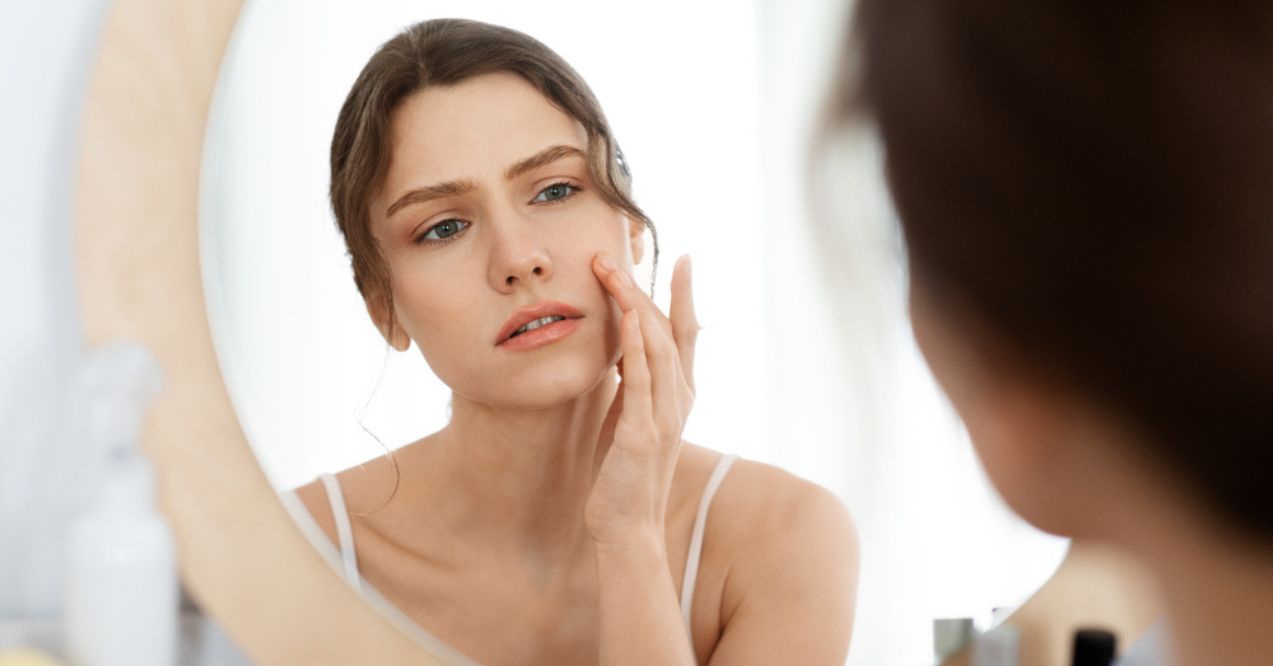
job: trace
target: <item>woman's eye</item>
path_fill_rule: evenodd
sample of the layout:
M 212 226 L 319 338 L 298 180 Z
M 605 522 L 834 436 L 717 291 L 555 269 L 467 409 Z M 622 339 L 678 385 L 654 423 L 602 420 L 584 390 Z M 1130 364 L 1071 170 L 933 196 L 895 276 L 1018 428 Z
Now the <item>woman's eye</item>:
M 538 194 L 532 201 L 532 203 L 544 203 L 562 200 L 572 195 L 581 189 L 573 185 L 566 183 L 556 183 L 547 187 Z
M 430 228 L 420 239 L 421 241 L 430 240 L 444 240 L 458 233 L 467 227 L 469 223 L 459 220 L 451 219 L 439 223 Z

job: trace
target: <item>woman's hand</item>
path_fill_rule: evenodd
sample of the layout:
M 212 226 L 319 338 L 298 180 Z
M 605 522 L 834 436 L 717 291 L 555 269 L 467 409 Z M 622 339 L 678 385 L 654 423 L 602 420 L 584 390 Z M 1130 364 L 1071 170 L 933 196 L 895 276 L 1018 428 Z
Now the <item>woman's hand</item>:
M 680 257 L 673 271 L 670 320 L 647 295 L 635 285 L 630 275 L 610 258 L 599 254 L 593 261 L 593 271 L 624 312 L 621 327 L 621 385 L 614 403 L 618 413 L 611 445 L 602 462 L 585 509 L 586 524 L 598 548 L 623 547 L 630 543 L 648 542 L 651 537 L 663 544 L 666 508 L 672 479 L 682 444 L 681 435 L 694 400 L 693 363 L 695 342 L 699 328 L 693 307 L 689 256 Z

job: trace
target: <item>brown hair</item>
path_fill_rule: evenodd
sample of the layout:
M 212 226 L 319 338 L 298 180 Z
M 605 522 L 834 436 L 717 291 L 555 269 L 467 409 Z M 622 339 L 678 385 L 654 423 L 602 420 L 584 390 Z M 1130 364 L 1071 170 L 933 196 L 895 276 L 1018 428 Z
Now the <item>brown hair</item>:
M 873 117 L 885 147 L 886 173 L 899 214 L 913 279 L 936 296 L 959 299 L 1010 348 L 1053 375 L 1115 409 L 1145 436 L 1146 444 L 1236 526 L 1265 538 L 1273 536 L 1273 487 L 1268 472 L 1273 433 L 1273 77 L 1273 6 L 1262 0 L 1215 3 L 1145 0 L 1116 3 L 996 0 L 859 0 L 855 38 L 844 55 L 861 73 L 834 91 L 842 119 L 863 109 Z
M 356 286 L 365 300 L 386 315 L 389 331 L 394 325 L 392 286 L 387 265 L 369 226 L 369 204 L 383 184 L 393 150 L 390 129 L 393 112 L 412 94 L 427 87 L 453 85 L 484 73 L 503 72 L 517 74 L 533 85 L 554 105 L 581 123 L 588 137 L 588 169 L 598 191 L 607 202 L 643 224 L 652 233 L 654 248 L 653 268 L 657 272 L 658 240 L 654 225 L 631 198 L 631 174 L 614 139 L 597 99 L 577 72 L 551 49 L 524 33 L 494 25 L 462 19 L 437 19 L 414 24 L 381 46 L 364 67 L 350 91 L 339 113 L 331 146 L 331 175 L 330 196 L 335 218 L 349 252 Z

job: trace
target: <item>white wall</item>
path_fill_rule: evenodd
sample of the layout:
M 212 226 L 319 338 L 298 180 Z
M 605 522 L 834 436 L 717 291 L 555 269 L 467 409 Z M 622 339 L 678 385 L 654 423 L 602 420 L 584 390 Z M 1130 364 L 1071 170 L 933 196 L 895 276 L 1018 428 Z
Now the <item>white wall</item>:
M 51 558 L 58 552 L 60 534 L 49 526 L 49 518 L 78 497 L 77 489 L 65 485 L 79 473 L 74 448 L 67 448 L 57 425 L 66 412 L 63 402 L 68 378 L 83 345 L 76 305 L 71 238 L 72 191 L 81 102 L 104 0 L 64 0 L 54 3 L 35 0 L 7 0 L 0 4 L 0 224 L 3 231 L 0 256 L 0 302 L 3 312 L 0 339 L 0 617 L 19 614 L 44 615 L 54 612 L 60 574 Z

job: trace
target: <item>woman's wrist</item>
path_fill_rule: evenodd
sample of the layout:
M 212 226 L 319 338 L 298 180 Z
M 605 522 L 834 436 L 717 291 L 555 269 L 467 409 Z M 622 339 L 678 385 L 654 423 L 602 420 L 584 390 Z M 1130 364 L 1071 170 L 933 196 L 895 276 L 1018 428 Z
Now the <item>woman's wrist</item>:
M 601 663 L 616 666 L 653 663 L 688 666 L 694 663 L 692 644 L 681 615 L 674 582 L 667 562 L 664 536 L 651 530 L 642 530 L 621 541 L 597 542 Z
M 605 538 L 594 537 L 593 541 L 598 557 L 613 560 L 636 560 L 652 558 L 666 566 L 666 546 L 665 531 L 657 526 L 644 529 L 636 530 L 620 536 L 609 536 Z

